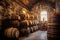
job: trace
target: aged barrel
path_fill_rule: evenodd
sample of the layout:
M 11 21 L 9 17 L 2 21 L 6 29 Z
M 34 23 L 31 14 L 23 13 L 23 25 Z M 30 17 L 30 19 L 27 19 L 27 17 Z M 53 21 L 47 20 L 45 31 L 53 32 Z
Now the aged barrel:
M 31 25 L 33 24 L 32 20 L 28 20 L 30 26 Z
M 21 28 L 25 28 L 30 25 L 29 24 L 28 20 L 22 20 L 24 21 L 20 22 L 20 26 Z
M 0 13 L 0 26 L 1 28 L 2 24 L 3 17 Z
M 33 30 L 36 31 L 37 30 L 37 26 L 33 26 Z
M 18 20 L 14 20 L 13 22 L 12 20 L 12 25 L 15 27 L 19 27 L 20 26 L 20 22 Z
M 31 28 L 27 27 L 27 32 L 30 33 L 30 29 Z
M 18 38 L 19 36 L 19 32 L 17 28 L 9 28 L 4 31 L 6 32 L 4 32 L 6 37 L 11 38 Z
M 22 13 L 20 15 L 20 19 L 23 20 L 26 18 L 26 15 Z
M 33 27 L 31 27 L 30 30 L 31 33 L 34 32 Z
M 12 20 L 14 20 L 18 19 L 18 16 L 14 14 L 12 14 L 11 17 Z
M 56 13 L 58 14 L 52 14 L 49 18 L 48 23 L 47 34 L 48 40 L 60 40 L 60 14 Z

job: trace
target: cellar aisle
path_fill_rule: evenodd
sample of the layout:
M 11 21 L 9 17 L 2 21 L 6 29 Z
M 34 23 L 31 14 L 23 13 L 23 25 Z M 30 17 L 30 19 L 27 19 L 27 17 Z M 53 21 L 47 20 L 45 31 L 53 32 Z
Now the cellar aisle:
M 18 39 L 20 40 L 47 40 L 47 31 L 37 31 L 31 34 L 27 37 L 22 37 Z

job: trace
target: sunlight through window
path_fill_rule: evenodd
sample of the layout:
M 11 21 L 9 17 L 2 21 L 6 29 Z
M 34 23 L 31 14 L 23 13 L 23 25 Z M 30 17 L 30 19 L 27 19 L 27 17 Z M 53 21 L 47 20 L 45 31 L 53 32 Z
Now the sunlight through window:
M 41 11 L 40 17 L 41 15 L 41 21 L 47 21 L 47 11 Z

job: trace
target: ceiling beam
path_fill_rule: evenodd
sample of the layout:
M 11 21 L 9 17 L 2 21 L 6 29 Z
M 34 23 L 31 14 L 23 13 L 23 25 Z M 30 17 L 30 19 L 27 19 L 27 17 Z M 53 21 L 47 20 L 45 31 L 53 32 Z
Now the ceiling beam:
M 56 2 L 53 3 L 53 2 L 45 0 L 46 1 L 40 0 L 39 0 L 33 4 L 29 7 L 29 9 L 30 11 L 32 7 L 33 8 L 36 4 L 40 3 L 39 4 L 43 3 L 41 4 L 47 4 L 51 6 L 52 8 L 56 8 Z
M 22 6 L 22 7 L 27 9 L 28 10 L 29 10 L 28 6 L 24 4 L 24 3 L 18 0 L 14 0 L 15 2 Z

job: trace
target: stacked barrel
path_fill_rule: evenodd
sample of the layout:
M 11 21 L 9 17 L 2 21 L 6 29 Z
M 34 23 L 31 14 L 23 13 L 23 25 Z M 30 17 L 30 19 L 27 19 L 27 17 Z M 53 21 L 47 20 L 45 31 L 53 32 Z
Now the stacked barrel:
M 1 31 L 0 36 L 3 40 L 3 38 L 8 40 L 11 39 L 9 40 L 15 39 L 15 40 L 19 38 L 21 35 L 26 35 L 30 34 L 30 33 L 35 31 L 39 29 L 38 28 L 37 24 L 38 24 L 37 20 L 34 15 L 35 14 L 33 14 L 25 8 L 21 6 L 17 3 L 13 1 L 2 1 L 0 4 L 0 33 Z M 9 5 L 7 7 L 7 5 L 8 3 Z M 6 3 L 7 3 L 7 4 L 6 4 Z
M 4 33 L 6 37 L 11 38 L 18 38 L 19 36 L 19 30 L 16 28 L 10 27 L 12 28 L 7 28 Z
M 51 15 L 49 15 L 48 22 L 47 34 L 48 40 L 60 40 L 60 14 L 55 12 L 56 13 L 54 13 Z
M 11 22 L 12 26 L 13 26 L 17 28 L 21 25 L 19 25 L 20 23 L 20 16 L 18 15 L 13 15 L 11 16 L 11 20 L 12 24 Z

